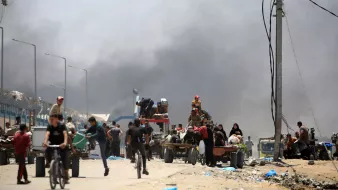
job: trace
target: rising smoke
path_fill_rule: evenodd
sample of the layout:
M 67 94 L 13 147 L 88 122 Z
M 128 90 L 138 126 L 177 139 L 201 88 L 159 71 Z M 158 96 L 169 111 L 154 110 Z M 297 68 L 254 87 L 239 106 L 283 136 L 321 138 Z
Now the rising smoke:
M 182 2 L 182 10 L 178 3 L 158 5 L 157 9 L 164 10 L 160 21 L 164 31 L 164 42 L 150 50 L 141 48 L 139 44 L 135 43 L 135 48 L 131 48 L 134 42 L 126 40 L 128 48 L 117 47 L 109 39 L 100 41 L 100 51 L 89 65 L 89 87 L 90 112 L 95 113 L 111 112 L 129 115 L 132 110 L 133 96 L 132 89 L 137 88 L 142 96 L 158 100 L 163 97 L 168 99 L 170 106 L 170 116 L 174 123 L 187 123 L 191 99 L 197 94 L 201 96 L 202 106 L 211 113 L 216 122 L 224 124 L 229 132 L 232 123 L 237 122 L 247 135 L 256 136 L 267 136 L 272 134 L 273 126 L 270 110 L 270 78 L 268 56 L 268 43 L 264 33 L 259 1 L 252 2 L 204 1 L 200 0 Z M 307 93 L 303 91 L 286 29 L 284 31 L 283 75 L 284 79 L 284 114 L 293 127 L 298 120 L 303 120 L 307 126 L 314 127 L 314 122 L 309 108 L 308 95 L 322 133 L 328 135 L 336 128 L 338 122 L 335 112 L 336 98 L 338 94 L 337 81 L 337 53 L 338 47 L 337 20 L 307 2 L 290 2 L 285 4 L 297 54 Z M 71 50 L 60 43 L 67 40 L 61 30 L 72 30 L 63 28 L 60 21 L 43 20 L 33 24 L 18 20 L 20 13 L 7 17 L 6 23 L 13 33 L 7 33 L 8 38 L 16 37 L 29 40 L 39 45 L 38 59 L 39 63 L 39 95 L 49 101 L 54 101 L 54 97 L 63 92 L 49 87 L 50 82 L 63 85 L 63 66 L 62 61 L 43 56 L 43 52 L 52 51 L 67 53 L 67 51 L 74 52 L 77 47 L 85 51 L 74 54 L 77 60 L 68 54 L 70 64 L 88 67 L 84 62 L 91 52 L 96 53 L 90 46 L 84 48 L 80 40 L 75 41 Z M 5 87 L 17 89 L 31 94 L 33 85 L 31 66 L 32 60 L 30 49 L 6 40 L 6 80 Z M 68 92 L 68 106 L 78 109 L 85 110 L 84 72 L 68 70 L 69 81 Z M 98 21 L 96 33 L 104 31 L 108 24 Z M 123 23 L 143 31 L 144 23 Z M 330 2 L 327 7 L 338 13 L 338 2 Z M 23 6 L 18 3 L 12 6 L 12 12 L 22 10 Z M 19 22 L 15 24 L 10 22 L 10 18 Z M 148 37 L 152 35 L 150 30 Z

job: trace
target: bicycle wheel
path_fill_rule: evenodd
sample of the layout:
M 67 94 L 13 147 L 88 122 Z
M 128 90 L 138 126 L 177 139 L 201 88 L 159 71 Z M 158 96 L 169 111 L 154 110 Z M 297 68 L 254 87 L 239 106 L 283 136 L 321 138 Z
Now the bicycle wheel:
M 55 189 L 57 183 L 56 182 L 56 171 L 55 167 L 56 169 L 56 164 L 54 160 L 52 160 L 50 164 L 49 174 L 50 184 L 51 189 Z
M 190 153 L 191 155 L 191 159 L 190 157 L 191 161 L 191 164 L 194 165 L 195 165 L 197 161 L 198 153 L 196 149 L 194 148 L 192 148 Z
M 205 154 L 201 154 L 200 157 L 200 161 L 202 166 L 204 166 L 206 163 L 206 158 Z
M 137 158 L 137 174 L 139 180 L 141 177 L 141 171 L 142 159 L 140 154 L 138 151 Z
M 58 177 L 61 189 L 64 189 L 65 187 L 65 173 L 64 169 L 63 164 L 61 161 L 58 168 Z

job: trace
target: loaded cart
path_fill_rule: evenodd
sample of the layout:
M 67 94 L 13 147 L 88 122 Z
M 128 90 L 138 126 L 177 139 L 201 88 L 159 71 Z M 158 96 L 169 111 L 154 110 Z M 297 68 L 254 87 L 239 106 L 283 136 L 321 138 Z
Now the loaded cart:
M 162 145 L 164 158 L 164 162 L 167 163 L 172 163 L 174 158 L 184 158 L 186 163 L 187 162 L 188 162 L 190 153 L 192 148 L 193 148 L 193 145 L 189 144 L 179 143 L 166 143 Z
M 238 147 L 237 146 L 233 146 L 229 145 L 231 146 L 215 146 L 213 149 L 213 154 L 216 161 L 221 161 L 223 162 L 230 161 L 231 155 L 232 152 L 236 152 L 238 151 Z

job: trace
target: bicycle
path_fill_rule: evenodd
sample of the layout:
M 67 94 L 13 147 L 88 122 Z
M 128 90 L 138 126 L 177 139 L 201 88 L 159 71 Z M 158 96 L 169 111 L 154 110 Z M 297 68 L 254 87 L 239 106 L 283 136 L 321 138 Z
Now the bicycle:
M 63 189 L 65 188 L 66 181 L 66 178 L 64 169 L 63 164 L 61 160 L 61 156 L 59 155 L 59 151 L 60 145 L 48 145 L 48 147 L 52 148 L 54 152 L 53 154 L 53 158 L 50 164 L 49 174 L 50 184 L 51 189 L 55 189 L 56 186 L 59 182 L 61 189 Z
M 139 180 L 141 178 L 142 162 L 142 156 L 139 150 L 137 150 L 135 160 L 135 169 L 137 169 L 137 176 Z

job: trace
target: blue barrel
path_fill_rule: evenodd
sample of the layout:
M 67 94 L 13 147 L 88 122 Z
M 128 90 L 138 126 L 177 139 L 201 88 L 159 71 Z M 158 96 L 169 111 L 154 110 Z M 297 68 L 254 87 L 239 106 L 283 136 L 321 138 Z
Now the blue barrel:
M 162 189 L 165 190 L 177 190 L 178 189 L 176 184 L 166 184 L 166 188 Z

